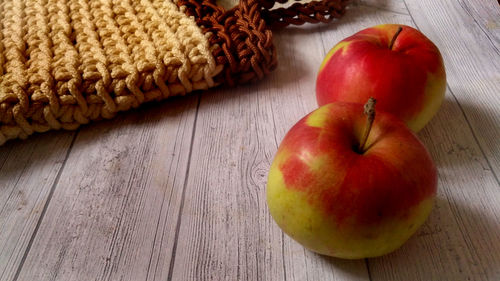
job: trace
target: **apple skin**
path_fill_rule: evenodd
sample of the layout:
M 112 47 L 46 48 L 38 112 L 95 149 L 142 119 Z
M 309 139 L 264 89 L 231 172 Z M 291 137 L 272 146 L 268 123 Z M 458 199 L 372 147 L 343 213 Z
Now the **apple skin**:
M 279 147 L 269 172 L 267 187 L 267 201 L 270 213 L 281 229 L 292 238 L 310 250 L 325 255 L 349 259 L 356 259 L 384 255 L 400 247 L 424 222 L 432 209 L 437 187 L 437 174 L 435 166 L 427 150 L 414 134 L 402 121 L 390 114 L 378 111 L 366 144 L 367 150 L 362 154 L 358 153 L 352 148 L 357 146 L 363 133 L 366 121 L 362 104 L 344 103 L 331 103 L 314 111 L 295 124 L 286 135 Z
M 419 31 L 409 26 L 392 24 L 384 24 L 365 29 L 341 41 L 328 52 L 320 68 L 316 83 L 316 98 L 319 106 L 336 101 L 346 102 L 365 103 L 370 96 L 378 100 L 377 110 L 389 112 L 403 120 L 409 128 L 416 132 L 420 130 L 428 123 L 438 110 L 444 97 L 446 88 L 446 75 L 442 57 L 437 47 L 424 35 Z M 395 41 L 393 47 L 389 49 L 390 43 L 399 26 L 403 29 Z

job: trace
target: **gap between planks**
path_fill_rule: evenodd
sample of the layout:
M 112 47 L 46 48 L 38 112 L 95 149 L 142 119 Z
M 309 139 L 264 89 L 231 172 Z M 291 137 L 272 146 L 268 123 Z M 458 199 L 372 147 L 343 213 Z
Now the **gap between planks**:
M 38 232 L 40 226 L 44 217 L 49 204 L 50 204 L 54 191 L 56 187 L 59 182 L 61 174 L 65 167 L 66 162 L 72 150 L 75 141 L 78 134 L 80 130 L 78 129 L 73 136 L 69 147 L 62 164 L 51 187 L 45 203 L 39 218 L 38 219 L 37 223 L 22 257 L 21 261 L 16 271 L 13 281 L 17 281 L 20 273 L 25 262 L 27 256 L 30 250 L 34 240 Z

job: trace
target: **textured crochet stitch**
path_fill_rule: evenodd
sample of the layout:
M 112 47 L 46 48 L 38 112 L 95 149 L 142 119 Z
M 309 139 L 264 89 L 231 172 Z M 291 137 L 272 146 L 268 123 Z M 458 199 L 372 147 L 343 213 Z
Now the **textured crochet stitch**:
M 207 89 L 223 83 L 234 84 L 257 80 L 275 67 L 276 59 L 270 31 L 266 25 L 281 27 L 290 23 L 297 24 L 308 22 L 328 21 L 341 15 L 345 8 L 345 0 L 325 0 L 312 5 L 301 5 L 277 12 L 270 11 L 275 1 L 257 0 L 242 0 L 238 6 L 228 11 L 216 5 L 215 1 L 204 0 L 44 0 L 0 0 L 0 145 L 10 139 L 27 137 L 35 132 L 43 132 L 53 129 L 74 129 L 93 120 L 112 117 L 118 112 L 134 108 L 145 102 L 161 100 L 176 95 L 183 95 L 194 90 Z

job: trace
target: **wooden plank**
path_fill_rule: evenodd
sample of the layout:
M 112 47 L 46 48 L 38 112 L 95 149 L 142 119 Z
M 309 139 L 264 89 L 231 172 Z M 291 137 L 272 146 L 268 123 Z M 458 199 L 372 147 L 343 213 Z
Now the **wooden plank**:
M 357 0 L 352 2 L 353 7 L 354 6 L 364 6 L 370 8 L 372 9 L 370 10 L 384 10 L 389 12 L 402 14 L 404 15 L 408 15 L 408 12 L 405 5 L 403 1 L 391 1 L 369 0 Z M 387 21 L 382 23 L 393 23 L 397 21 L 391 22 Z
M 314 88 L 318 68 L 325 54 L 336 42 L 360 29 L 362 25 L 369 26 L 393 20 L 411 22 L 410 16 L 358 4 L 336 25 L 323 25 L 295 27 L 274 34 L 279 56 L 279 68 L 268 78 L 260 84 L 219 91 L 202 99 L 193 147 L 193 153 L 186 193 L 192 195 L 185 198 L 179 237 L 185 238 L 178 241 L 172 279 L 179 280 L 368 280 L 369 276 L 364 261 L 345 261 L 327 258 L 312 253 L 282 234 L 268 213 L 265 197 L 265 186 L 269 167 L 279 143 L 289 128 L 303 116 L 316 108 Z
M 181 98 L 175 98 L 160 105 L 147 105 L 139 110 L 122 115 L 113 120 L 99 123 L 82 129 L 75 142 L 59 181 L 55 188 L 53 197 L 19 276 L 18 280 L 134 280 L 156 279 L 163 280 L 167 278 L 183 189 L 199 95 Z
M 495 0 L 483 1 L 468 1 L 460 0 L 458 1 L 462 8 L 469 16 L 473 18 L 476 23 L 492 44 L 494 45 L 498 54 L 500 51 L 500 3 L 495 3 Z
M 33 136 L 27 141 L 16 140 L 8 142 L 0 148 L 0 280 L 12 280 L 23 259 L 24 254 L 29 245 L 38 222 L 45 206 L 50 200 L 51 191 L 57 180 L 57 176 L 60 172 L 74 136 L 74 132 L 56 132 L 38 136 Z
M 498 56 L 492 44 L 478 28 L 477 23 L 463 11 L 463 7 L 454 1 L 407 1 L 407 5 L 416 25 L 437 44 L 443 54 L 447 68 L 449 87 L 445 101 L 439 113 L 419 135 L 428 148 L 436 163 L 439 171 L 439 187 L 437 204 L 429 220 L 419 232 L 400 250 L 380 259 L 370 259 L 369 264 L 372 280 L 496 280 L 500 278 L 500 197 L 500 185 L 496 174 L 499 170 L 498 161 L 500 156 L 498 148 L 499 130 L 497 124 L 499 120 L 498 109 L 500 104 L 497 94 L 499 89 L 498 70 Z

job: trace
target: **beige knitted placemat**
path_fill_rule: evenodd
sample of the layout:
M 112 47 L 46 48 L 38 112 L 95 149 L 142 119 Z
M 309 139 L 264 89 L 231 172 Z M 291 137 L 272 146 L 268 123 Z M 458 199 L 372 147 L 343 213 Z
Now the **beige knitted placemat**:
M 207 37 L 196 24 L 193 18 L 189 17 L 171 0 L 3 0 L 0 6 L 0 145 L 12 138 L 24 138 L 35 132 L 42 132 L 52 129 L 73 129 L 92 120 L 112 117 L 119 111 L 127 110 L 144 102 L 163 99 L 175 95 L 181 95 L 196 89 L 204 89 L 215 86 L 212 78 L 223 69 L 215 63 Z
M 134 108 L 147 101 L 154 101 L 222 84 L 233 85 L 258 81 L 277 67 L 277 57 L 271 30 L 306 23 L 328 23 L 344 14 L 348 0 L 320 0 L 303 3 L 295 0 L 231 0 L 233 8 L 227 10 L 222 7 L 219 0 L 0 0 L 0 146 L 10 139 L 27 137 L 35 132 L 43 132 L 52 129 L 74 129 L 93 120 L 112 117 L 118 112 Z

